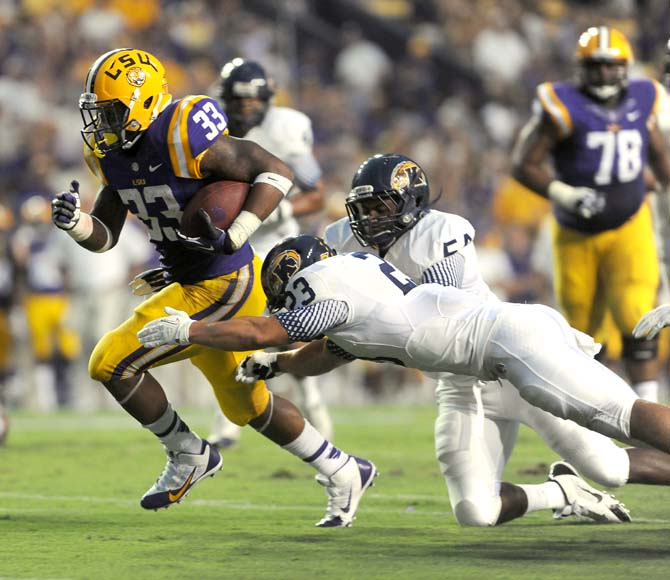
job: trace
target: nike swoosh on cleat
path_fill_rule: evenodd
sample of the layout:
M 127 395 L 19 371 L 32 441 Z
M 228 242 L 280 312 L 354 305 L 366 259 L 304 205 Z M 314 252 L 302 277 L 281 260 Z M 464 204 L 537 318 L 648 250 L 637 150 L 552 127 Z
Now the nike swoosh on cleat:
M 168 500 L 173 503 L 179 500 L 189 488 L 194 475 L 197 468 L 194 468 L 184 484 L 174 494 L 172 490 L 168 491 Z

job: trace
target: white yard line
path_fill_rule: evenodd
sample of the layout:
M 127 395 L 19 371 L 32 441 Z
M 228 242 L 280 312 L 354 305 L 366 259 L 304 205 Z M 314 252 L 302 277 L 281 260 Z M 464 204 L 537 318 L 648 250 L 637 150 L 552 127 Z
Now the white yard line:
M 4 492 L 0 492 L 0 513 L 76 513 L 71 509 L 62 507 L 28 508 L 16 507 L 4 504 L 1 500 L 6 499 L 97 504 L 111 504 L 132 509 L 140 509 L 138 501 L 119 498 L 111 498 L 84 496 L 70 496 L 27 494 Z M 244 511 L 266 511 L 270 512 L 285 511 L 298 511 L 311 512 L 318 511 L 318 506 L 309 505 L 287 505 L 281 506 L 229 500 L 208 500 L 186 499 L 187 505 L 199 508 L 209 508 L 216 507 Z M 390 514 L 407 513 L 413 516 L 447 517 L 453 518 L 451 511 L 445 511 L 425 510 L 420 507 L 412 506 L 410 508 L 382 509 L 364 506 L 362 510 L 367 513 L 375 514 Z M 420 499 L 438 501 L 443 501 L 443 497 L 424 495 L 406 495 L 370 494 L 369 497 L 391 500 L 415 500 Z M 670 524 L 670 520 L 650 518 L 635 518 L 633 523 L 656 524 L 666 525 Z
M 26 494 L 6 492 L 0 492 L 0 512 L 33 512 L 72 511 L 61 507 L 53 508 L 24 508 L 7 505 L 1 500 L 8 499 L 39 501 L 64 502 L 98 504 L 110 504 L 134 509 L 139 508 L 139 500 L 130 500 L 119 498 L 111 498 L 84 496 L 70 496 L 31 494 Z M 313 511 L 319 508 L 312 505 L 279 505 L 257 504 L 244 501 L 222 500 L 208 500 L 186 499 L 189 506 L 209 508 L 216 507 L 246 511 Z M 451 511 L 426 511 L 413 506 L 409 511 L 405 508 L 391 509 L 378 509 L 365 507 L 364 511 L 371 513 L 402 513 L 406 512 L 418 515 L 443 516 L 451 515 Z M 386 499 L 402 499 L 406 500 L 408 496 L 375 496 L 371 494 L 370 497 L 382 497 Z

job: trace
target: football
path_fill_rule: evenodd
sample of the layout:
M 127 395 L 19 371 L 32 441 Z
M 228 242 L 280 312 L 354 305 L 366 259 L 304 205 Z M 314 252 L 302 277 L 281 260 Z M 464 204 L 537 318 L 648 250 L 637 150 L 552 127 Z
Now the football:
M 222 229 L 227 229 L 240 212 L 245 201 L 250 187 L 250 183 L 234 181 L 218 181 L 207 185 L 196 192 L 188 202 L 183 211 L 180 223 L 180 229 L 183 234 L 190 237 L 196 237 L 204 234 L 204 226 L 202 218 L 198 213 L 199 208 L 206 210 L 212 220 L 213 224 Z

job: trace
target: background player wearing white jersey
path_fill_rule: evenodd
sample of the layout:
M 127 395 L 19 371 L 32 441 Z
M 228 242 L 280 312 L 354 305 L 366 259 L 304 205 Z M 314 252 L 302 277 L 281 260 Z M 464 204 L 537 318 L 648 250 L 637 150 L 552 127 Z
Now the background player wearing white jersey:
M 255 142 L 285 162 L 294 173 L 294 187 L 249 239 L 255 251 L 262 259 L 282 239 L 299 234 L 300 226 L 296 218 L 310 215 L 323 209 L 325 203 L 324 188 L 321 178 L 321 168 L 313 153 L 313 133 L 310 119 L 303 113 L 292 108 L 276 106 L 271 102 L 275 93 L 275 84 L 260 64 L 254 61 L 236 58 L 222 66 L 217 95 L 228 117 L 230 135 Z M 307 419 L 329 440 L 333 437 L 332 421 L 319 391 L 315 377 L 292 377 L 288 375 L 273 382 L 272 389 L 283 393 L 287 391 L 303 411 Z M 208 440 L 221 449 L 234 445 L 240 438 L 241 428 L 218 411 Z
M 442 374 L 437 377 L 436 397 L 439 408 L 434 430 L 436 454 L 446 481 L 454 514 L 461 525 L 494 525 L 531 511 L 555 507 L 557 515 L 571 515 L 572 506 L 562 510 L 564 499 L 553 483 L 517 486 L 502 481 L 502 473 L 515 444 L 520 422 L 537 432 L 551 448 L 585 475 L 603 485 L 618 486 L 638 479 L 643 463 L 659 460 L 665 465 L 663 482 L 670 483 L 667 456 L 654 451 L 624 450 L 605 437 L 530 405 L 507 380 L 485 384 L 470 376 Z M 362 164 L 353 179 L 351 192 L 346 203 L 349 217 L 340 219 L 326 228 L 324 237 L 327 245 L 342 253 L 367 250 L 383 257 L 411 277 L 415 283 L 434 283 L 458 287 L 475 293 L 488 300 L 498 301 L 484 281 L 479 270 L 474 242 L 475 230 L 467 220 L 459 216 L 428 209 L 430 193 L 427 179 L 420 166 L 402 155 L 376 155 Z
M 303 340 L 312 342 L 302 348 L 282 353 L 258 352 L 248 356 L 238 367 L 237 379 L 244 382 L 273 377 L 282 371 L 308 375 L 321 374 L 357 358 L 390 362 L 428 372 L 454 372 L 489 381 L 507 378 L 531 404 L 620 440 L 640 440 L 664 452 L 657 455 L 664 458 L 670 449 L 670 407 L 640 400 L 618 376 L 583 352 L 576 334 L 558 312 L 544 305 L 514 304 L 485 299 L 475 293 L 436 284 L 416 285 L 411 279 L 384 260 L 368 252 L 358 252 L 338 256 L 317 237 L 301 235 L 278 244 L 263 262 L 262 281 L 270 311 L 288 310 L 271 317 L 242 317 L 229 321 L 208 323 L 191 320 L 187 314 L 167 307 L 168 316 L 148 323 L 137 335 L 141 343 L 150 348 L 172 345 L 198 344 L 225 349 L 255 349 Z M 585 505 L 582 499 L 591 494 L 588 515 L 606 521 L 629 521 L 630 517 L 624 506 L 607 494 L 575 485 L 576 474 L 561 472 L 552 477 L 565 495 L 563 505 Z

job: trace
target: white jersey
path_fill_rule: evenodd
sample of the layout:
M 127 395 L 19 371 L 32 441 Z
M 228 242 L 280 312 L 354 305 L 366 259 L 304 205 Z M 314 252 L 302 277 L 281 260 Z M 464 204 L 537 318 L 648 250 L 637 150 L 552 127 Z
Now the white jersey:
M 327 301 L 345 302 L 348 308 L 348 314 L 344 322 L 325 331 L 329 339 L 341 348 L 359 358 L 391 362 L 429 372 L 445 371 L 492 378 L 483 368 L 485 346 L 493 329 L 497 314 L 504 307 L 502 302 L 485 300 L 475 294 L 454 288 L 431 284 L 417 286 L 405 275 L 389 263 L 371 253 L 357 252 L 332 257 L 309 266 L 291 279 L 286 290 L 294 310 Z
M 253 127 L 243 138 L 255 142 L 286 163 L 296 175 L 296 181 L 312 187 L 320 178 L 321 170 L 313 154 L 313 133 L 310 119 L 304 114 L 292 108 L 271 106 L 260 125 Z M 263 258 L 275 244 L 287 237 L 298 235 L 300 226 L 293 216 L 278 220 L 272 214 L 268 218 L 250 238 L 251 243 L 257 253 Z M 287 198 L 280 205 L 290 204 Z
M 431 209 L 414 227 L 400 237 L 387 252 L 385 259 L 410 276 L 416 284 L 422 283 L 422 274 L 430 267 L 456 253 L 460 254 L 464 260 L 464 268 L 462 282 L 460 288 L 474 293 L 487 300 L 499 301 L 481 276 L 474 242 L 475 236 L 475 229 L 468 220 L 460 216 Z M 351 229 L 349 219 L 345 217 L 327 226 L 324 236 L 326 243 L 339 252 L 349 252 L 362 250 L 373 251 L 360 245 Z M 453 372 L 431 377 L 442 380 L 437 389 L 443 389 L 469 392 L 476 380 L 475 376 L 457 376 Z
M 474 245 L 475 230 L 468 220 L 457 215 L 434 210 L 430 210 L 414 227 L 400 237 L 390 248 L 384 258 L 410 277 L 415 283 L 420 284 L 425 270 L 455 253 L 462 255 L 464 259 L 464 270 L 461 288 L 489 299 L 498 300 L 483 279 L 479 270 L 477 255 Z M 359 251 L 375 252 L 371 249 L 363 247 L 353 235 L 348 218 L 345 217 L 327 226 L 324 235 L 325 243 L 340 253 Z

